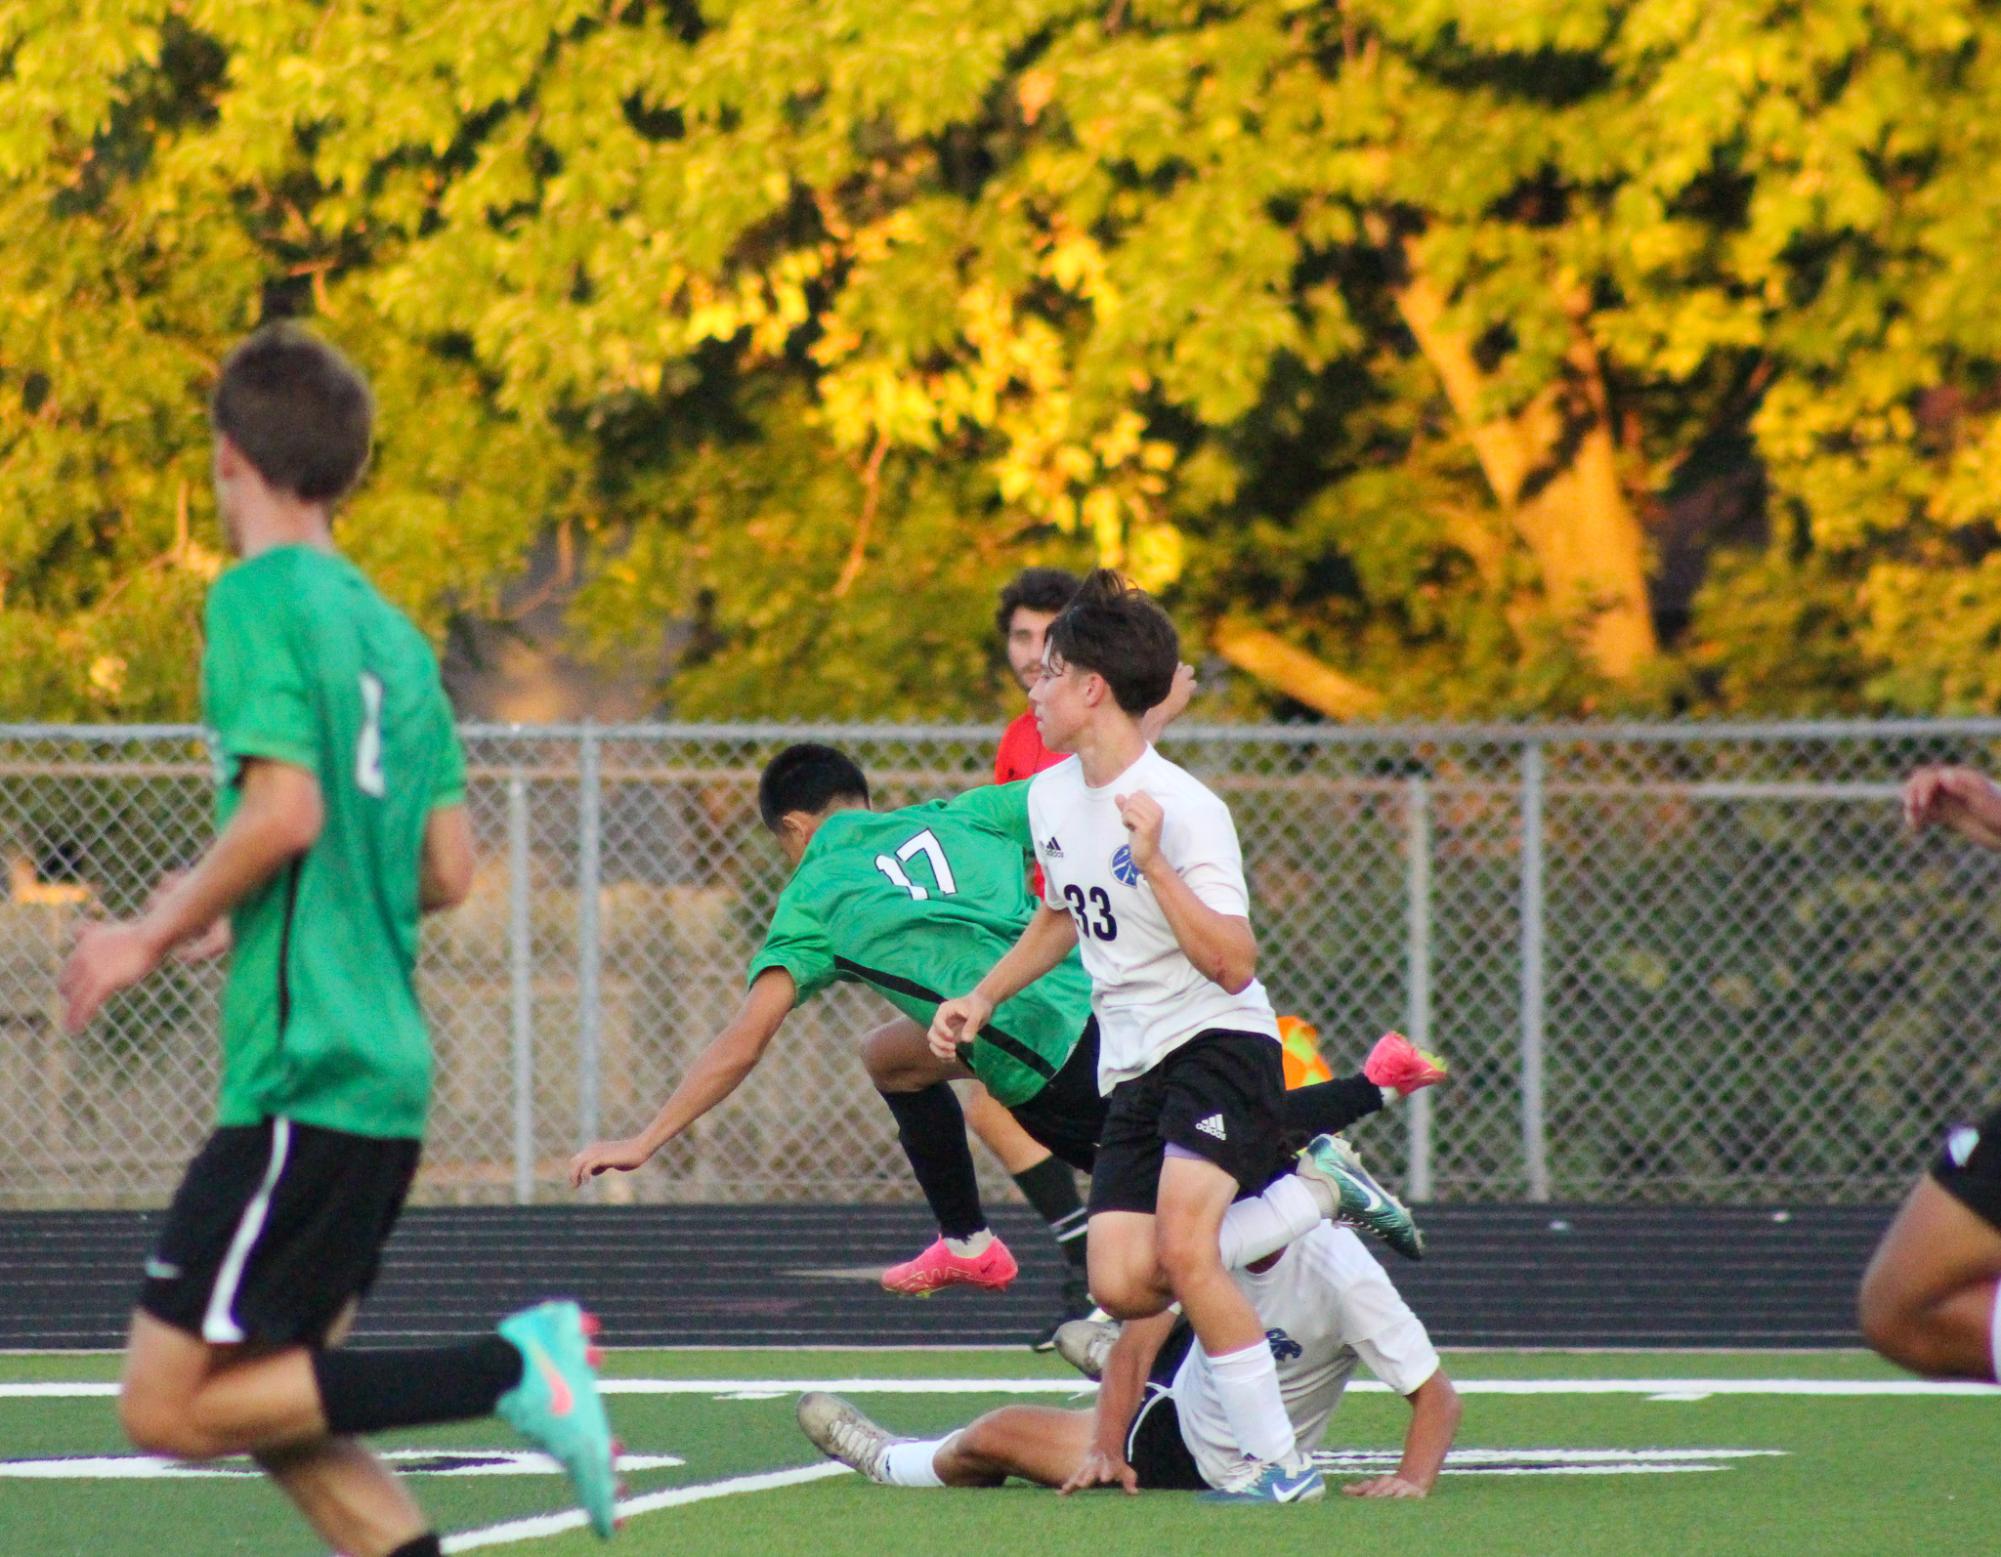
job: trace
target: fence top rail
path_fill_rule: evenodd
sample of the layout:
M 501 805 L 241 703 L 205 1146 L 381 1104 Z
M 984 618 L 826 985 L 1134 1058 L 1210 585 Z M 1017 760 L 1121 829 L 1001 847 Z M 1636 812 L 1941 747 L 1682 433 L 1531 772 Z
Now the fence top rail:
M 1223 744 L 1256 742 L 1295 746 L 1434 743 L 1515 745 L 1611 741 L 1673 744 L 1741 740 L 1833 740 L 1966 737 L 2001 739 L 2001 717 L 1662 722 L 1610 721 L 1270 725 L 1175 725 L 1169 742 Z M 583 723 L 516 724 L 472 721 L 460 727 L 466 739 L 597 741 L 648 739 L 758 741 L 845 738 L 854 739 L 992 742 L 998 726 L 990 723 L 702 722 Z M 95 742 L 204 739 L 204 729 L 194 724 L 0 723 L 0 740 L 66 740 Z

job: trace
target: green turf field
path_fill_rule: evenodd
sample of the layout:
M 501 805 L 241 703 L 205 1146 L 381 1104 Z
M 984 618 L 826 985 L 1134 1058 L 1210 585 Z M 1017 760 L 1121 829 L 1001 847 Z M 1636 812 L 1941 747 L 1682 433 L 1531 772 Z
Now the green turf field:
M 613 1550 L 633 1554 L 886 1554 L 898 1551 L 1065 1554 L 1212 1554 L 1244 1541 L 1261 1557 L 1314 1553 L 1880 1553 L 1993 1549 L 1991 1470 L 2001 1439 L 2001 1392 L 1934 1393 L 1861 1355 L 1689 1354 L 1472 1354 L 1447 1357 L 1466 1394 L 1462 1461 L 1427 1503 L 1362 1503 L 1334 1497 L 1306 1509 L 1211 1509 L 1180 1493 L 1064 1499 L 1021 1485 L 994 1492 L 893 1490 L 830 1473 L 792 1423 L 793 1390 L 803 1381 L 840 1388 L 892 1429 L 935 1434 L 1007 1401 L 1063 1404 L 1076 1381 L 1058 1363 L 1021 1352 L 765 1352 L 613 1352 L 613 1418 L 638 1466 L 627 1471 L 632 1509 Z M 157 1477 L 124 1454 L 108 1395 L 77 1390 L 115 1377 L 115 1357 L 0 1356 L 0 1552 L 145 1557 L 318 1551 L 278 1496 L 252 1476 Z M 498 1457 L 516 1449 L 499 1423 L 386 1438 L 387 1450 L 457 1455 L 414 1463 L 417 1493 L 454 1537 L 446 1548 L 571 1555 L 599 1549 L 586 1532 L 520 1523 L 569 1510 L 558 1478 Z M 1395 1450 L 1407 1408 L 1386 1393 L 1351 1389 L 1324 1447 L 1347 1455 Z

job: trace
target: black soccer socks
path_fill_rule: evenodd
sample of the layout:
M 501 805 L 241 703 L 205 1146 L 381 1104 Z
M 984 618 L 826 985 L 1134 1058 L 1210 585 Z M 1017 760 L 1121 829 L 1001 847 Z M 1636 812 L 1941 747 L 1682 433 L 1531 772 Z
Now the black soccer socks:
M 899 1141 L 943 1236 L 953 1239 L 969 1238 L 987 1226 L 962 1111 L 948 1083 L 940 1081 L 914 1092 L 883 1092 L 883 1097 L 897 1123 Z
M 523 1356 L 512 1344 L 496 1335 L 462 1345 L 422 1349 L 314 1351 L 312 1363 L 327 1423 L 334 1434 L 367 1434 L 390 1429 L 474 1419 L 492 1414 L 501 1396 L 522 1380 Z

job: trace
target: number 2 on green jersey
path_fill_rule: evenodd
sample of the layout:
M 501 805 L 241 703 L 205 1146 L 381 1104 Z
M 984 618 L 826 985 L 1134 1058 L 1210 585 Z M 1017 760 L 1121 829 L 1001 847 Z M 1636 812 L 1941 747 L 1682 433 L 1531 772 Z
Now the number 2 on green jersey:
M 357 743 L 355 780 L 358 790 L 373 798 L 383 798 L 386 793 L 386 778 L 382 765 L 383 749 L 381 723 L 384 689 L 382 681 L 373 673 L 364 671 L 358 676 L 363 706 L 363 721 Z
M 930 829 L 925 829 L 898 848 L 894 857 L 887 854 L 878 855 L 874 863 L 895 885 L 907 891 L 914 901 L 924 901 L 932 895 L 930 890 L 912 879 L 903 868 L 917 854 L 924 853 L 930 864 L 938 895 L 949 896 L 956 894 L 956 882 L 939 841 Z

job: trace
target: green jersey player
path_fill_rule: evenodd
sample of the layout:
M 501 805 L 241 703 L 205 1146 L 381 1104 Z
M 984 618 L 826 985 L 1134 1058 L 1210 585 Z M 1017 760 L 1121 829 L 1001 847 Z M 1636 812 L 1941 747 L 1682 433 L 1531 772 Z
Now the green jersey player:
M 631 1137 L 594 1144 L 571 1160 L 573 1185 L 601 1172 L 634 1170 L 734 1091 L 755 1068 L 793 1007 L 839 981 L 866 984 L 912 1021 L 877 1029 L 862 1048 L 866 1068 L 897 1122 L 899 1141 L 940 1227 L 939 1241 L 911 1264 L 928 1291 L 951 1283 L 1003 1289 L 1016 1275 L 1014 1261 L 986 1227 L 962 1118 L 948 1081 L 973 1076 L 1059 1159 L 1087 1172 L 1095 1160 L 1105 1115 L 1089 980 L 1074 955 L 996 1011 L 977 1037 L 948 1060 L 932 1054 L 923 1032 L 953 981 L 974 976 L 1010 946 L 1035 912 L 1023 865 L 1028 839 L 1026 782 L 985 787 L 949 799 L 882 813 L 870 809 L 866 777 L 846 753 L 805 743 L 784 750 L 765 768 L 759 787 L 760 816 L 795 869 L 748 970 L 749 992 L 735 1017 L 696 1061 L 649 1125 Z M 1302 1136 L 1328 1133 L 1443 1074 L 1428 1058 L 1394 1035 L 1377 1046 L 1365 1073 L 1289 1093 L 1286 1123 Z M 1236 1210 L 1223 1238 L 1229 1264 L 1257 1258 L 1305 1231 L 1333 1209 L 1322 1180 L 1290 1182 Z M 1349 1183 L 1354 1203 L 1376 1205 L 1383 1228 L 1408 1226 L 1408 1215 L 1382 1190 L 1355 1191 L 1352 1162 L 1321 1170 Z
M 339 1349 L 416 1170 L 431 1085 L 430 1044 L 413 985 L 420 915 L 461 902 L 474 875 L 462 757 L 429 644 L 331 545 L 331 512 L 363 473 L 371 438 L 372 400 L 363 378 L 332 348 L 292 326 L 272 326 L 244 341 L 226 360 L 213 401 L 215 490 L 230 544 L 243 560 L 217 580 L 207 604 L 202 698 L 217 760 L 217 839 L 195 865 L 164 880 L 140 918 L 85 927 L 60 979 L 68 1028 L 80 1031 L 110 996 L 148 976 L 166 956 L 231 955 L 222 1008 L 222 1077 L 218 1127 L 192 1164 L 168 1211 L 134 1315 L 120 1395 L 120 1420 L 137 1447 L 183 1459 L 252 1454 L 332 1548 L 364 1557 L 424 1557 L 441 1547 L 409 1493 L 357 1435 L 501 1413 L 566 1465 L 600 1534 L 610 1535 L 614 1500 L 612 1444 L 590 1364 L 589 1321 L 572 1302 L 514 1314 L 487 1338 L 421 1352 Z

